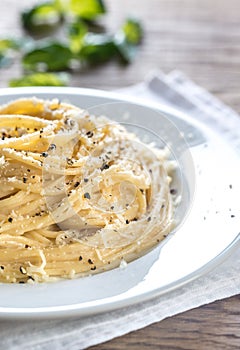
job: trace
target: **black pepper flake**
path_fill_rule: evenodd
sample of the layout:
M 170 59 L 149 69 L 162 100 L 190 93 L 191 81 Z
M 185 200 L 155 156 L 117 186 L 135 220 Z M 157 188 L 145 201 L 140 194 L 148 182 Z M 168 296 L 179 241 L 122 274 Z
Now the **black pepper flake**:
M 144 191 L 143 188 L 142 190 L 141 188 L 140 191 L 143 195 Z
M 103 163 L 100 169 L 101 171 L 105 170 L 109 168 L 109 165 L 107 163 Z
M 112 211 L 114 208 L 114 206 L 109 207 L 111 208 Z
M 25 282 L 24 281 L 20 281 L 17 283 L 21 284 L 25 284 Z
M 25 244 L 25 247 L 26 249 L 30 247 L 28 244 Z
M 176 195 L 177 194 L 177 190 L 175 189 L 170 189 L 170 194 L 172 195 Z
M 54 144 L 50 144 L 49 148 L 48 149 L 49 151 L 54 150 L 56 149 L 56 145 Z
M 30 172 L 32 170 L 28 169 L 27 168 L 27 172 Z
M 10 217 L 8 218 L 8 222 L 12 223 L 13 219 L 14 218 Z
M 88 178 L 84 178 L 84 182 L 86 183 L 90 180 Z
M 35 179 L 35 175 L 33 175 L 32 178 Z
M 35 281 L 35 280 L 32 276 L 28 276 L 28 280 L 30 280 Z
M 47 152 L 43 152 L 42 151 L 41 156 L 45 158 L 48 157 L 48 153 Z
M 129 224 L 129 220 L 126 220 L 126 224 Z
M 74 185 L 75 188 L 79 186 L 80 184 L 80 182 L 76 182 Z
M 27 178 L 23 177 L 23 183 L 26 183 L 27 182 Z
M 4 266 L 2 264 L 0 267 L 1 270 L 4 270 Z
M 19 269 L 22 274 L 27 274 L 27 273 L 26 269 L 22 266 L 21 265 Z
M 93 132 L 92 131 L 88 131 L 86 134 L 88 137 L 89 138 L 93 137 Z
M 138 221 L 138 218 L 134 217 L 136 218 L 133 218 L 133 221 Z
M 88 263 L 91 264 L 93 264 L 93 261 L 90 259 L 88 259 Z
M 151 221 L 151 217 L 148 217 L 147 220 L 149 223 Z
M 79 261 L 82 261 L 83 257 L 82 259 L 82 256 L 79 256 Z
M 67 159 L 67 163 L 68 165 L 72 165 L 74 163 L 72 159 L 68 158 Z
M 232 218 L 234 218 L 236 216 L 232 214 L 231 217 Z
M 89 193 L 87 192 L 85 193 L 84 194 L 84 198 L 89 199 L 91 198 Z
M 95 266 L 90 269 L 92 270 L 96 270 L 96 266 Z
M 231 185 L 230 183 L 229 188 L 232 189 L 232 184 Z
M 40 129 L 40 134 L 44 133 L 43 132 L 43 129 Z

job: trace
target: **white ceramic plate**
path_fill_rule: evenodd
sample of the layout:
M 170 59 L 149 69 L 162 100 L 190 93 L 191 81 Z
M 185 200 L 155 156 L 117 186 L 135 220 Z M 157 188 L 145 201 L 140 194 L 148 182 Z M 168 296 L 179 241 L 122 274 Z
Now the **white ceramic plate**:
M 20 284 L 0 284 L 0 318 L 66 317 L 75 315 L 80 316 L 106 311 L 140 302 L 177 288 L 207 272 L 215 266 L 219 264 L 235 249 L 239 246 L 239 237 L 240 217 L 239 212 L 240 184 L 240 155 L 239 150 L 234 149 L 225 138 L 189 117 L 169 108 L 162 106 L 157 110 L 149 109 L 152 105 L 143 105 L 136 100 L 118 97 L 119 95 L 107 92 L 86 89 L 70 88 L 21 88 L 19 89 L 1 89 L 0 94 L 0 104 L 19 97 L 30 96 L 35 96 L 43 98 L 57 98 L 91 110 L 95 114 L 104 114 L 125 123 L 134 123 L 151 130 L 168 143 L 172 143 L 174 152 L 177 158 L 180 148 L 182 178 L 179 185 L 183 191 L 183 200 L 178 213 L 179 217 L 186 217 L 183 222 L 172 235 L 161 244 L 142 257 L 130 263 L 124 268 L 119 268 L 90 277 L 61 281 L 55 283 L 34 285 Z M 175 128 L 172 123 L 176 124 L 178 128 L 185 136 L 188 142 L 191 154 L 184 148 L 186 143 L 177 142 L 174 133 Z

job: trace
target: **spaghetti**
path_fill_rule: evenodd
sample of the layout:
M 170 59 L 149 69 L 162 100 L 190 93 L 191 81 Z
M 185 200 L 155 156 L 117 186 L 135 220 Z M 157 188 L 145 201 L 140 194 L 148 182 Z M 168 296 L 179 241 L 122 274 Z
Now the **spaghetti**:
M 170 188 L 172 163 L 168 160 L 165 150 L 158 150 L 143 144 L 131 133 L 119 124 L 104 117 L 96 117 L 79 108 L 54 100 L 42 100 L 35 98 L 22 98 L 0 107 L 0 282 L 18 283 L 52 281 L 62 278 L 70 278 L 92 274 L 119 266 L 122 261 L 131 261 L 145 252 L 164 238 L 173 227 L 173 204 Z

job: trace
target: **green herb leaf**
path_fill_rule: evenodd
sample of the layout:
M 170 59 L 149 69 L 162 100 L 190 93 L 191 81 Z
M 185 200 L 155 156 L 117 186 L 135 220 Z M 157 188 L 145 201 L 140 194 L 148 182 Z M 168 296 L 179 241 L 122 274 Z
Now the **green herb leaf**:
M 141 42 L 143 35 L 143 29 L 141 24 L 140 21 L 134 18 L 129 18 L 127 19 L 126 19 L 122 27 L 122 30 L 128 43 L 133 45 L 137 45 Z
M 0 52 L 3 52 L 10 49 L 17 50 L 20 48 L 22 41 L 23 40 L 19 40 L 10 38 L 6 38 L 4 39 L 0 39 Z
M 70 13 L 71 11 L 74 15 L 79 16 L 85 19 L 93 19 L 97 17 L 97 16 L 106 12 L 106 9 L 103 0 L 69 0 L 69 5 Z
M 124 34 L 121 30 L 120 32 L 117 33 L 114 38 L 114 41 L 118 55 L 118 56 L 120 60 L 123 64 L 127 64 L 131 63 L 134 59 L 137 51 L 135 45 L 132 45 L 128 43 Z
M 71 61 L 73 59 L 73 55 L 71 51 L 67 45 L 57 42 L 43 44 L 28 52 L 23 56 L 22 62 L 25 69 L 35 71 L 57 71 L 70 69 Z
M 0 52 L 0 68 L 3 68 L 8 66 L 11 65 L 12 61 L 12 58 L 3 53 Z
M 41 30 L 46 29 L 48 30 L 55 27 L 60 23 L 62 16 L 58 6 L 53 2 L 46 2 L 41 4 L 40 4 L 33 7 L 29 10 L 24 11 L 21 16 L 22 23 L 24 28 L 29 31 L 32 32 L 43 31 Z
M 28 38 L 30 37 L 25 37 L 23 38 L 4 38 L 0 39 L 0 51 L 1 53 L 9 51 L 20 51 L 32 45 L 32 39 Z
M 101 32 L 101 34 L 106 33 L 106 29 L 104 25 L 100 23 L 93 19 L 94 20 L 82 19 L 87 26 L 88 27 L 88 31 L 92 33 L 96 33 L 100 34 Z
M 9 86 L 12 87 L 34 86 L 65 86 L 68 84 L 69 78 L 68 74 L 64 73 L 55 74 L 51 73 L 34 73 L 36 74 L 32 74 L 24 76 L 18 79 L 13 79 L 9 82 Z
M 79 20 L 72 23 L 70 25 L 68 29 L 68 34 L 70 42 L 70 49 L 73 51 L 71 52 L 77 53 L 79 52 L 82 46 L 84 37 L 88 31 L 88 28 L 84 21 L 83 22 L 80 18 Z
M 137 19 L 129 18 L 127 19 L 126 19 L 123 25 L 119 31 L 116 34 L 114 38 L 114 42 L 117 48 L 119 57 L 122 63 L 127 64 L 133 61 L 137 52 L 136 47 L 141 41 L 143 36 L 143 30 L 141 24 Z
M 84 36 L 83 44 L 79 53 L 79 57 L 81 61 L 84 61 L 90 64 L 94 65 L 108 61 L 113 58 L 116 54 L 117 53 L 115 44 L 114 44 L 112 36 L 104 34 L 98 34 L 88 33 L 88 34 Z
M 20 39 L 7 38 L 3 39 L 0 39 L 0 68 L 11 65 L 11 64 L 13 61 L 14 55 L 14 51 L 16 51 L 20 49 L 22 47 L 23 43 L 24 40 Z

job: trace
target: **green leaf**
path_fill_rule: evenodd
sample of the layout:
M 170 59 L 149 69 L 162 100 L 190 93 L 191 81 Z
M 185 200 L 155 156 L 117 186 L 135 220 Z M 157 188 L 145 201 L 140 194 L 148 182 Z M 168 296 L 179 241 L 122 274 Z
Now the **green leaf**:
M 121 31 L 117 33 L 114 38 L 114 41 L 118 55 L 118 56 L 120 60 L 123 64 L 127 64 L 131 63 L 134 59 L 137 51 L 136 48 L 136 46 L 128 43 L 124 34 L 122 31 Z
M 11 65 L 11 64 L 13 61 L 14 55 L 14 51 L 20 50 L 20 48 L 24 45 L 23 40 L 24 39 L 5 38 L 4 39 L 0 39 L 0 68 Z
M 83 22 L 80 18 L 79 20 L 72 23 L 70 25 L 68 29 L 68 34 L 70 42 L 70 50 L 71 48 L 72 52 L 77 53 L 79 52 L 81 48 L 83 43 L 84 37 L 88 30 L 88 28 L 84 21 Z
M 106 9 L 103 0 L 69 0 L 69 9 L 74 15 L 79 16 L 85 19 L 93 19 L 97 17 L 97 16 L 106 12 Z
M 32 50 L 27 52 L 23 57 L 22 62 L 25 69 L 35 71 L 55 71 L 66 70 L 70 68 L 71 62 L 73 55 L 71 51 L 68 46 L 62 43 L 56 42 L 52 42 L 37 46 L 36 48 Z
M 118 53 L 118 55 L 122 63 L 127 64 L 132 62 L 135 57 L 137 50 L 136 46 L 141 42 L 143 35 L 143 31 L 141 23 L 137 19 L 129 18 L 127 19 L 126 19 L 120 30 L 115 34 L 114 38 L 114 42 L 116 46 Z
M 4 38 L 0 39 L 0 51 L 1 53 L 9 51 L 9 50 L 14 51 L 20 51 L 26 48 L 31 45 L 32 45 L 32 39 L 28 38 L 30 37 L 25 37 L 23 38 Z
M 25 29 L 31 32 L 41 31 L 43 29 L 48 29 L 56 27 L 60 22 L 62 17 L 61 13 L 58 7 L 55 3 L 56 2 L 46 2 L 41 4 L 40 4 L 33 7 L 29 10 L 24 11 L 21 15 L 22 24 Z
M 0 52 L 0 68 L 3 68 L 8 66 L 11 65 L 12 61 L 12 58 L 7 55 L 7 54 Z
M 68 84 L 69 78 L 68 74 L 64 73 L 55 74 L 51 73 L 34 73 L 36 74 L 32 74 L 24 76 L 18 79 L 13 79 L 9 82 L 9 86 L 12 87 L 34 86 L 65 86 Z
M 130 18 L 126 19 L 122 27 L 122 30 L 128 43 L 133 45 L 137 45 L 141 42 L 143 35 L 143 29 L 140 21 L 134 18 Z
M 95 65 L 108 61 L 113 58 L 116 54 L 116 47 L 113 41 L 113 40 L 112 36 L 104 34 L 99 34 L 87 33 L 89 34 L 85 35 L 81 49 L 79 53 L 79 57 L 81 61 L 84 61 L 92 65 Z
M 6 38 L 4 39 L 0 39 L 0 52 L 3 52 L 10 49 L 17 50 L 20 48 L 22 41 L 20 40 L 15 39 L 11 38 Z
M 93 19 L 94 20 L 82 19 L 87 26 L 88 27 L 88 31 L 92 33 L 101 34 L 99 33 L 103 34 L 106 33 L 106 29 L 104 25 L 100 23 Z

